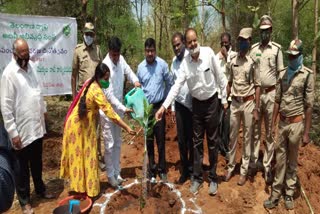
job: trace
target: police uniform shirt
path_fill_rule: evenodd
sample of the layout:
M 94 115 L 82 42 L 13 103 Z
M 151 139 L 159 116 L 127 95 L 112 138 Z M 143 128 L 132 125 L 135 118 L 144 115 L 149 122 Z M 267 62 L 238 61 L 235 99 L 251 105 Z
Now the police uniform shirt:
M 77 90 L 79 90 L 82 86 L 85 81 L 93 76 L 95 72 L 96 66 L 102 61 L 103 57 L 99 46 L 94 44 L 90 45 L 92 46 L 87 46 L 83 43 L 76 45 L 75 54 L 74 52 L 72 67 L 73 71 L 77 72 L 77 78 L 78 83 L 77 86 Z
M 294 76 L 288 84 L 287 77 L 287 68 L 283 69 L 280 73 L 280 77 L 276 87 L 276 91 L 275 102 L 280 103 L 280 114 L 286 117 L 290 117 L 304 114 L 304 109 L 308 107 L 313 107 L 314 97 L 314 80 L 313 71 L 303 66 L 300 70 L 296 72 Z
M 266 88 L 269 87 L 276 85 L 278 74 L 278 72 L 284 68 L 283 63 L 283 55 L 281 49 L 281 45 L 278 44 L 270 41 L 264 48 L 261 44 L 262 43 L 257 43 L 253 45 L 251 51 L 250 50 L 250 55 L 255 62 L 256 62 L 259 67 L 260 72 L 261 86 Z
M 239 56 L 239 54 L 231 58 L 230 67 L 227 69 L 231 69 L 230 70 L 229 82 L 232 82 L 231 92 L 233 96 L 242 97 L 246 97 L 254 94 L 255 92 L 255 86 L 259 86 L 261 85 L 260 74 L 259 70 L 256 68 L 256 64 L 251 57 L 247 55 L 243 58 Z

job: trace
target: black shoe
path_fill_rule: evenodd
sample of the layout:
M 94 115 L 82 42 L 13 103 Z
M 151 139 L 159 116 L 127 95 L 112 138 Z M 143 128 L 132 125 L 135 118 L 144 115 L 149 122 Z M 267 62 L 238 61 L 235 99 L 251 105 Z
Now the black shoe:
M 287 210 L 291 210 L 294 209 L 294 204 L 293 197 L 291 196 L 286 195 L 285 198 L 285 206 Z
M 188 180 L 189 176 L 187 175 L 183 175 L 185 174 L 181 175 L 178 181 L 178 184 L 182 184 L 186 182 Z
M 45 199 L 54 199 L 56 196 L 52 194 L 45 191 L 45 192 L 38 194 L 39 197 Z
M 272 209 L 276 207 L 277 206 L 278 206 L 279 199 L 273 199 L 269 198 L 268 200 L 265 200 L 263 206 L 264 204 L 264 208 L 268 209 Z

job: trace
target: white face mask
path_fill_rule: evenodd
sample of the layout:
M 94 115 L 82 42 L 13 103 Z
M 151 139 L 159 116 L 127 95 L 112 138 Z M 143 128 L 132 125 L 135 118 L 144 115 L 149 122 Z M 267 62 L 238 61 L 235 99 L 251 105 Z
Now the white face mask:
M 88 46 L 92 45 L 94 39 L 93 38 L 93 37 L 86 35 L 84 35 L 84 41 L 87 46 Z
M 198 44 L 196 45 L 198 46 L 193 49 L 188 49 L 188 50 L 191 55 L 192 56 L 193 56 L 197 55 L 200 51 L 200 45 Z

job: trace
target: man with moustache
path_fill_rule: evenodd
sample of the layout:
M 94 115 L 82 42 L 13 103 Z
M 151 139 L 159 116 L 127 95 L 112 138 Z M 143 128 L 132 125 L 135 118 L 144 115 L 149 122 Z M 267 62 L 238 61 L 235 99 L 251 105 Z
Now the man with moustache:
M 192 173 L 193 157 L 192 129 L 192 98 L 189 92 L 188 88 L 187 83 L 185 83 L 177 96 L 171 106 L 172 114 L 172 122 L 176 123 L 179 149 L 181 166 L 181 175 L 178 181 L 179 184 L 183 184 L 189 178 Z M 183 33 L 177 32 L 172 36 L 172 45 L 175 56 L 172 61 L 171 68 L 175 81 L 181 73 L 181 64 L 188 53 L 185 48 Z
M 274 153 L 274 141 L 271 135 L 271 129 L 272 117 L 275 95 L 275 85 L 281 69 L 283 69 L 283 55 L 281 49 L 281 45 L 271 41 L 272 25 L 272 20 L 270 16 L 265 15 L 260 18 L 260 33 L 261 41 L 253 45 L 249 55 L 256 61 L 260 71 L 261 85 L 261 92 L 259 117 L 261 117 L 261 119 L 254 127 L 253 134 L 253 138 L 251 146 L 251 155 L 249 167 L 251 168 L 249 171 L 252 176 L 256 174 L 259 155 L 261 137 L 262 119 L 264 119 L 265 137 L 265 148 L 263 158 L 264 175 L 266 184 L 270 185 L 272 181 L 271 167 L 271 163 Z
M 156 55 L 156 41 L 152 38 L 148 38 L 145 42 L 145 59 L 139 64 L 137 74 L 138 78 L 143 90 L 149 104 L 153 104 L 153 108 L 152 113 L 150 116 L 150 121 L 154 116 L 156 112 L 161 106 L 167 95 L 170 89 L 173 84 L 173 76 L 169 71 L 168 64 L 162 59 Z M 147 136 L 147 150 L 149 162 L 148 166 L 149 176 L 151 183 L 156 183 L 156 176 L 159 172 L 160 181 L 166 182 L 167 178 L 165 152 L 165 115 L 163 115 L 163 118 L 154 125 L 152 134 Z M 154 147 L 154 137 L 158 148 L 158 167 L 155 162 Z
M 30 60 L 29 51 L 29 47 L 27 43 L 24 39 L 18 38 L 13 42 L 13 57 L 11 61 L 4 70 L 1 79 L 1 111 L 5 128 L 11 141 L 15 156 L 17 160 L 17 169 L 15 170 L 16 182 L 16 190 L 19 202 L 22 209 L 23 213 L 33 213 L 30 197 L 30 170 L 33 180 L 35 191 L 41 198 L 50 199 L 55 197 L 48 193 L 42 178 L 42 151 L 43 137 L 46 132 L 45 125 L 45 119 L 44 115 L 46 111 L 45 105 L 34 65 Z
M 231 40 L 231 35 L 227 32 L 225 32 L 221 34 L 220 39 L 220 43 L 221 47 L 220 51 L 216 54 L 217 60 L 220 67 L 220 68 L 226 77 L 228 80 L 229 78 L 229 71 L 227 68 L 230 64 L 230 59 L 237 54 L 235 53 L 237 52 L 232 51 Z M 226 114 L 220 113 L 219 121 L 220 123 L 220 128 L 221 142 L 219 148 L 220 154 L 221 154 L 228 160 L 227 152 L 229 151 L 228 145 L 229 145 L 230 120 L 230 108 L 228 108 Z M 217 88 L 218 92 L 218 97 L 221 104 L 221 95 L 219 87 Z M 231 103 L 231 97 L 229 96 L 228 101 L 229 106 Z
M 186 45 L 189 52 L 181 66 L 181 74 L 176 81 L 174 85 L 171 89 L 166 100 L 156 114 L 156 119 L 161 121 L 163 114 L 168 107 L 179 93 L 185 82 L 186 82 L 192 97 L 193 121 L 193 133 L 194 155 L 193 174 L 194 178 L 190 190 L 191 193 L 196 194 L 203 183 L 203 171 L 202 167 L 203 159 L 203 149 L 204 133 L 206 133 L 208 148 L 210 165 L 208 178 L 210 182 L 209 193 L 211 195 L 216 195 L 218 186 L 216 170 L 217 166 L 218 150 L 218 145 L 220 140 L 218 130 L 219 120 L 217 120 L 221 106 L 219 103 L 217 89 L 217 83 L 221 91 L 221 101 L 224 106 L 225 111 L 228 106 L 227 102 L 226 89 L 227 82 L 226 78 L 219 68 L 214 52 L 210 47 L 201 47 L 198 43 L 198 38 L 196 30 L 192 28 L 188 28 L 185 33 Z

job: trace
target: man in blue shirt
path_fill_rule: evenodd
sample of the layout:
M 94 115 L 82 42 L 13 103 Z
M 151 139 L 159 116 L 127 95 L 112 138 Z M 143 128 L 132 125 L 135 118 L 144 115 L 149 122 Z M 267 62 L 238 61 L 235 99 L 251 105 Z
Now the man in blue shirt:
M 156 44 L 154 38 L 148 38 L 145 42 L 145 59 L 139 64 L 137 74 L 140 83 L 145 94 L 149 104 L 153 104 L 153 108 L 152 115 L 149 117 L 153 118 L 158 109 L 160 108 L 174 82 L 172 74 L 169 71 L 168 64 L 162 59 L 156 55 Z M 167 179 L 166 171 L 165 148 L 165 116 L 164 114 L 162 120 L 156 123 L 153 128 L 153 133 L 147 137 L 147 149 L 149 162 L 148 169 L 149 177 L 153 183 L 157 181 L 156 180 L 157 170 L 161 179 L 164 183 Z M 155 137 L 158 149 L 158 168 L 154 159 L 154 137 Z

